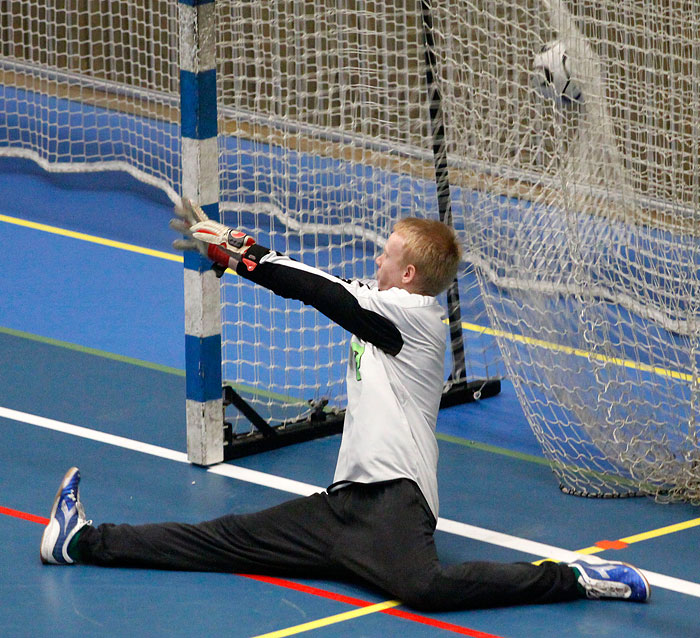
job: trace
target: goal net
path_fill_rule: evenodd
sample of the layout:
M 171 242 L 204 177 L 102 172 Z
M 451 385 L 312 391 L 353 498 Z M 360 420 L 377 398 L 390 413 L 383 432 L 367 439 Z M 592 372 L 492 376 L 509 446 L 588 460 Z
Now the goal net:
M 435 176 L 434 98 L 444 115 L 451 212 L 467 256 L 458 281 L 469 377 L 502 376 L 496 341 L 530 424 L 565 491 L 596 496 L 651 494 L 660 499 L 700 501 L 698 457 L 698 271 L 700 111 L 700 9 L 693 3 L 647 0 L 635 3 L 547 0 L 500 3 L 489 0 L 267 1 L 252 3 L 217 0 L 215 4 L 218 212 L 223 222 L 251 232 L 263 243 L 343 277 L 371 277 L 375 258 L 396 219 L 407 215 L 440 216 Z M 0 153 L 29 156 L 51 170 L 123 169 L 178 198 L 182 190 L 178 49 L 184 27 L 173 4 L 77 0 L 59 11 L 48 2 L 5 2 L 1 22 Z M 227 274 L 221 280 L 222 375 L 266 421 L 293 421 L 314 410 L 342 408 L 346 340 L 341 331 L 310 310 L 274 297 Z M 566 70 L 581 91 L 580 101 L 557 100 L 537 89 L 542 77 L 533 60 L 544 44 L 557 40 L 567 52 Z M 425 10 L 431 19 L 432 85 L 426 85 Z M 228 409 L 233 430 L 244 432 L 249 420 Z M 556 79 L 561 69 L 551 68 L 545 79 Z
M 174 201 L 178 196 L 181 179 L 178 79 L 177 7 L 164 0 L 144 4 L 134 1 L 77 0 L 59 4 L 48 0 L 9 0 L 0 4 L 0 155 L 32 159 L 48 171 L 76 172 L 122 170 L 165 191 Z
M 448 122 L 449 149 L 459 170 L 450 172 L 454 183 L 463 184 L 457 217 L 464 225 L 468 259 L 476 266 L 485 300 L 511 377 L 531 426 L 565 491 L 590 496 L 653 495 L 660 499 L 700 502 L 700 449 L 698 445 L 700 301 L 700 170 L 697 160 L 700 143 L 700 40 L 700 7 L 695 3 L 644 1 L 632 3 L 551 0 L 498 3 L 485 1 L 434 3 L 441 85 Z M 580 100 L 553 99 L 535 88 L 544 81 L 532 64 L 542 45 L 557 40 L 567 52 L 566 67 L 581 93 Z M 556 85 L 560 69 L 553 64 L 544 78 Z

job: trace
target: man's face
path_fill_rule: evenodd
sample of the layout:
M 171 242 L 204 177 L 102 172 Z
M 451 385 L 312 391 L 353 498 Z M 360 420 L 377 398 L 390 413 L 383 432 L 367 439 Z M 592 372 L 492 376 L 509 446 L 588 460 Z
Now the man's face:
M 387 290 L 393 287 L 403 288 L 405 285 L 405 278 L 407 274 L 407 266 L 404 262 L 404 241 L 402 237 L 394 232 L 390 236 L 385 245 L 383 253 L 378 256 L 375 261 L 377 268 L 377 278 L 379 290 Z

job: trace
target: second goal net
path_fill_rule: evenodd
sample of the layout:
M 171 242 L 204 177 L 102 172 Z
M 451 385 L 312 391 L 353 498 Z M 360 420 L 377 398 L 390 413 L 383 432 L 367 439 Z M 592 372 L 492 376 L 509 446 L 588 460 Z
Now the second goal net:
M 470 261 L 478 268 L 483 296 L 524 411 L 563 488 L 568 493 L 599 497 L 650 494 L 661 500 L 700 501 L 700 448 L 698 439 L 700 346 L 700 174 L 696 158 L 700 147 L 698 34 L 700 30 L 700 9 L 696 4 L 647 0 L 635 3 L 534 0 L 519 3 L 463 2 L 434 3 L 441 85 L 447 114 L 450 153 L 461 168 L 450 173 L 454 182 L 464 184 L 456 217 L 463 223 Z

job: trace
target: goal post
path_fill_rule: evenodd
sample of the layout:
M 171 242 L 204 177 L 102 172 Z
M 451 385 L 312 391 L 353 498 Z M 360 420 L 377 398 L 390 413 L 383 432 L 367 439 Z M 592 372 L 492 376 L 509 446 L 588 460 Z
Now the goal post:
M 425 82 L 434 160 L 438 210 L 440 221 L 449 225 L 453 225 L 445 133 L 445 126 L 441 92 L 435 77 L 437 70 L 430 0 L 421 0 L 421 18 L 425 66 Z M 448 382 L 450 386 L 449 391 L 466 381 L 464 345 L 463 341 L 458 279 L 456 277 L 448 289 L 446 295 L 449 319 L 450 339 L 452 354 L 452 369 Z
M 182 184 L 181 189 L 182 197 L 198 203 L 210 219 L 219 221 L 218 142 L 217 94 L 216 7 L 214 0 L 179 0 L 179 71 Z M 221 363 L 221 313 L 219 281 L 208 260 L 197 252 L 185 252 L 184 262 L 185 348 L 187 454 L 190 462 L 207 466 L 224 461 L 223 405 Z

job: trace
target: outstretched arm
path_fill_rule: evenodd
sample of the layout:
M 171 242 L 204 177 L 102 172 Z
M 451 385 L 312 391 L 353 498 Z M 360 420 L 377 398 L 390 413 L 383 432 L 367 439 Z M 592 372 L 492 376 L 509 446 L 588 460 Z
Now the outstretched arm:
M 181 249 L 196 249 L 213 261 L 219 275 L 227 268 L 232 268 L 241 276 L 267 288 L 281 297 L 295 299 L 312 306 L 330 319 L 362 340 L 371 343 L 391 355 L 398 355 L 403 345 L 403 337 L 392 321 L 376 312 L 362 307 L 355 292 L 359 284 L 353 284 L 301 263 L 258 244 L 248 235 L 207 219 L 201 209 L 190 202 L 183 202 L 183 207 L 177 210 L 179 220 L 173 220 L 170 227 L 186 235 L 187 239 L 174 242 L 175 247 Z
M 314 307 L 330 319 L 362 340 L 373 344 L 389 354 L 397 355 L 403 347 L 403 338 L 394 323 L 379 313 L 362 307 L 354 291 L 363 284 L 351 283 L 277 253 L 255 243 L 246 251 L 236 270 L 239 275 L 267 288 L 282 297 L 296 299 Z

